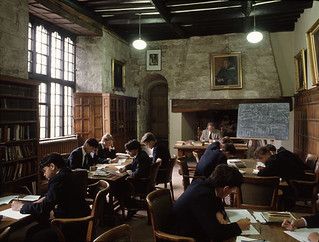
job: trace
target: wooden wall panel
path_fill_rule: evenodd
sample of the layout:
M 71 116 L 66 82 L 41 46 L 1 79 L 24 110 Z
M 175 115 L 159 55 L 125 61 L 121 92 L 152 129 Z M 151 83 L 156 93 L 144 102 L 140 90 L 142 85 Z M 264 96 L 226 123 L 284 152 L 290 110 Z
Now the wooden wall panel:
M 65 139 L 58 140 L 41 142 L 39 146 L 39 158 L 40 160 L 45 156 L 50 153 L 54 152 L 63 153 L 69 153 L 74 149 L 83 144 L 79 144 L 77 137 L 74 137 Z
M 309 153 L 315 154 L 319 155 L 319 87 L 317 87 L 312 89 L 301 92 L 295 95 L 294 125 L 294 152 L 298 154 L 301 157 L 305 157 Z

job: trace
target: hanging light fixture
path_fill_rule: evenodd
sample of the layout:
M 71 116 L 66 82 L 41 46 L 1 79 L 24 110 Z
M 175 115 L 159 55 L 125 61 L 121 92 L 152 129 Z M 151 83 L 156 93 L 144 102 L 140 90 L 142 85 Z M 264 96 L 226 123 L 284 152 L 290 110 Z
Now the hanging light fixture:
M 139 32 L 138 39 L 134 40 L 132 44 L 135 49 L 142 50 L 146 48 L 147 44 L 142 38 L 141 40 L 141 14 L 139 14 Z
M 256 32 L 256 27 L 255 14 L 253 18 L 254 22 L 254 26 L 253 31 L 252 31 L 248 33 L 246 38 L 248 42 L 252 43 L 256 44 L 254 43 L 259 43 L 263 38 L 263 34 L 261 32 L 257 31 Z

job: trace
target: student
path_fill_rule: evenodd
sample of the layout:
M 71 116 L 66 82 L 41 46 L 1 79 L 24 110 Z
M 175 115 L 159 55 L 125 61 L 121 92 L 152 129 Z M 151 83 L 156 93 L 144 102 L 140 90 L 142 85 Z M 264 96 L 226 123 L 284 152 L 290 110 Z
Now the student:
M 87 216 L 89 213 L 89 207 L 86 202 L 80 189 L 77 189 L 77 186 L 71 178 L 72 172 L 66 165 L 61 155 L 57 153 L 52 153 L 43 159 L 40 163 L 40 167 L 42 167 L 45 177 L 49 180 L 48 185 L 48 191 L 44 197 L 33 203 L 23 203 L 19 201 L 13 201 L 11 205 L 12 209 L 16 211 L 19 211 L 24 214 L 30 214 L 36 218 L 40 222 L 28 230 L 25 241 L 42 242 L 44 241 L 49 242 L 57 241 L 57 236 L 54 231 L 50 227 L 50 221 L 49 223 L 50 212 L 53 211 L 55 218 L 74 218 Z M 81 233 L 73 229 L 68 229 L 66 236 L 70 236 L 69 238 L 76 239 L 72 241 L 81 241 Z
M 71 169 L 75 169 L 80 168 L 85 169 L 89 169 L 89 167 L 95 165 L 97 161 L 97 159 L 95 153 L 97 151 L 98 147 L 98 142 L 95 138 L 90 138 L 85 141 L 85 142 L 83 146 L 79 147 L 72 151 L 68 159 L 68 164 Z
M 250 225 L 249 219 L 242 219 L 234 223 L 227 223 L 221 215 L 225 214 L 222 199 L 231 193 L 235 192 L 237 188 L 243 183 L 243 177 L 238 170 L 238 169 L 223 164 L 218 165 L 210 177 L 204 180 L 200 179 L 196 179 L 187 189 L 174 204 L 172 209 L 172 213 L 170 218 L 171 224 L 169 227 L 170 233 L 195 238 L 196 242 L 222 241 L 241 234 L 242 230 L 247 230 Z
M 159 173 L 158 171 L 157 179 L 161 180 L 161 179 L 166 173 L 162 170 L 167 170 L 168 168 L 170 158 L 170 154 L 168 148 L 163 144 L 157 141 L 155 135 L 150 132 L 146 132 L 143 136 L 140 143 L 144 143 L 149 149 L 152 149 L 152 152 L 153 164 L 159 157 L 162 161 L 161 165 L 159 168 Z
M 219 140 L 221 138 L 221 134 L 220 130 L 219 130 L 215 128 L 215 124 L 211 122 L 210 121 L 207 125 L 207 127 L 204 131 L 203 129 L 200 139 L 201 142 L 212 142 L 214 140 Z
M 294 230 L 298 228 L 306 227 L 311 228 L 318 228 L 319 226 L 319 213 L 316 214 L 311 216 L 309 216 L 301 217 L 300 219 L 292 220 L 291 222 L 288 220 L 284 220 L 282 224 L 282 227 L 288 230 Z M 313 232 L 308 236 L 308 240 L 311 242 L 318 242 L 319 240 L 319 233 L 315 232 Z
M 99 163 L 114 163 L 118 162 L 118 158 L 116 156 L 116 151 L 113 145 L 113 139 L 112 135 L 107 133 L 102 137 L 100 142 L 98 146 L 97 157 L 98 164 Z

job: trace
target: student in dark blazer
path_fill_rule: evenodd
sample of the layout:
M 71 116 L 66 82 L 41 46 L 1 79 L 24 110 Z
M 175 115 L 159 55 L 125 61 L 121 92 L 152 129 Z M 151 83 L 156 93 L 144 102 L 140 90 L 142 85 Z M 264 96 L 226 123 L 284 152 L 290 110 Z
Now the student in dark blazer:
M 304 228 L 302 227 L 313 228 L 319 228 L 319 213 L 309 216 L 305 216 L 295 220 L 290 221 L 288 220 L 284 220 L 282 224 L 282 227 L 288 230 L 294 230 L 298 228 Z M 315 232 L 312 232 L 308 237 L 309 241 L 312 242 L 318 242 L 319 240 L 319 233 Z
M 96 152 L 98 148 L 98 142 L 97 140 L 93 138 L 88 138 L 90 139 L 87 139 L 83 145 L 83 146 L 79 147 L 72 151 L 68 159 L 68 165 L 71 169 L 75 169 L 79 168 L 84 169 L 89 169 L 89 167 L 95 165 L 97 162 Z M 91 153 L 92 154 L 94 155 L 92 157 Z
M 172 213 L 169 219 L 171 222 L 166 229 L 173 234 L 195 238 L 196 242 L 208 242 L 212 241 L 217 242 L 222 241 L 240 235 L 243 230 L 247 230 L 250 225 L 249 219 L 242 219 L 234 223 L 227 223 L 222 199 L 231 193 L 236 191 L 237 187 L 241 185 L 243 178 L 238 169 L 222 164 L 217 166 L 211 176 L 205 180 L 200 179 L 196 179 L 179 198 L 174 204 L 172 209 Z
M 140 143 L 144 143 L 149 149 L 152 149 L 152 154 L 153 164 L 159 158 L 162 160 L 157 177 L 158 180 L 162 180 L 161 178 L 166 174 L 165 170 L 169 169 L 168 168 L 170 157 L 171 159 L 170 153 L 167 146 L 160 142 L 158 142 L 154 134 L 150 132 L 146 132 L 143 136 Z
M 98 163 L 114 163 L 118 161 L 118 160 L 116 157 L 116 151 L 113 145 L 113 139 L 112 135 L 107 133 L 102 137 L 98 147 L 97 155 L 97 159 Z
M 32 242 L 44 241 L 48 242 L 57 241 L 57 236 L 54 231 L 50 227 L 50 223 L 49 219 L 51 210 L 56 218 L 74 218 L 87 216 L 90 212 L 88 204 L 86 202 L 81 189 L 77 189 L 77 184 L 75 184 L 71 176 L 72 172 L 66 165 L 61 155 L 57 153 L 52 153 L 43 159 L 40 163 L 40 167 L 42 167 L 45 177 L 49 180 L 48 185 L 48 191 L 45 195 L 37 201 L 32 203 L 23 203 L 19 201 L 13 201 L 11 205 L 12 209 L 16 211 L 19 211 L 23 214 L 30 214 L 38 219 L 39 223 L 28 230 L 25 242 L 26 241 L 34 241 Z M 72 238 L 72 241 L 81 241 L 83 234 L 79 233 L 77 227 L 72 228 L 67 231 L 66 236 L 70 236 L 68 239 Z

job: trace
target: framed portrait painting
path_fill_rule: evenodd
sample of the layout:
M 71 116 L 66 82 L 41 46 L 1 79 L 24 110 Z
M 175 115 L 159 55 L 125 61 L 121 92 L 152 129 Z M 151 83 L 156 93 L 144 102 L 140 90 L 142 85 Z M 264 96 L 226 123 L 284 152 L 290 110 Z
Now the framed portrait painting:
M 242 89 L 242 81 L 241 58 L 241 52 L 230 52 L 232 53 L 211 54 L 210 58 L 211 72 L 211 89 L 215 90 L 226 89 Z
M 118 91 L 125 91 L 125 63 L 114 59 L 112 59 L 112 78 L 113 90 Z
M 301 49 L 298 54 L 294 57 L 295 66 L 296 80 L 296 90 L 299 91 L 306 89 L 307 85 L 307 81 L 306 64 L 306 53 L 304 49 Z
M 308 46 L 310 58 L 312 78 L 312 81 L 313 85 L 319 85 L 319 19 L 318 19 L 315 24 L 311 27 L 307 33 Z
M 161 70 L 161 50 L 147 50 L 146 63 L 146 69 L 149 70 Z

